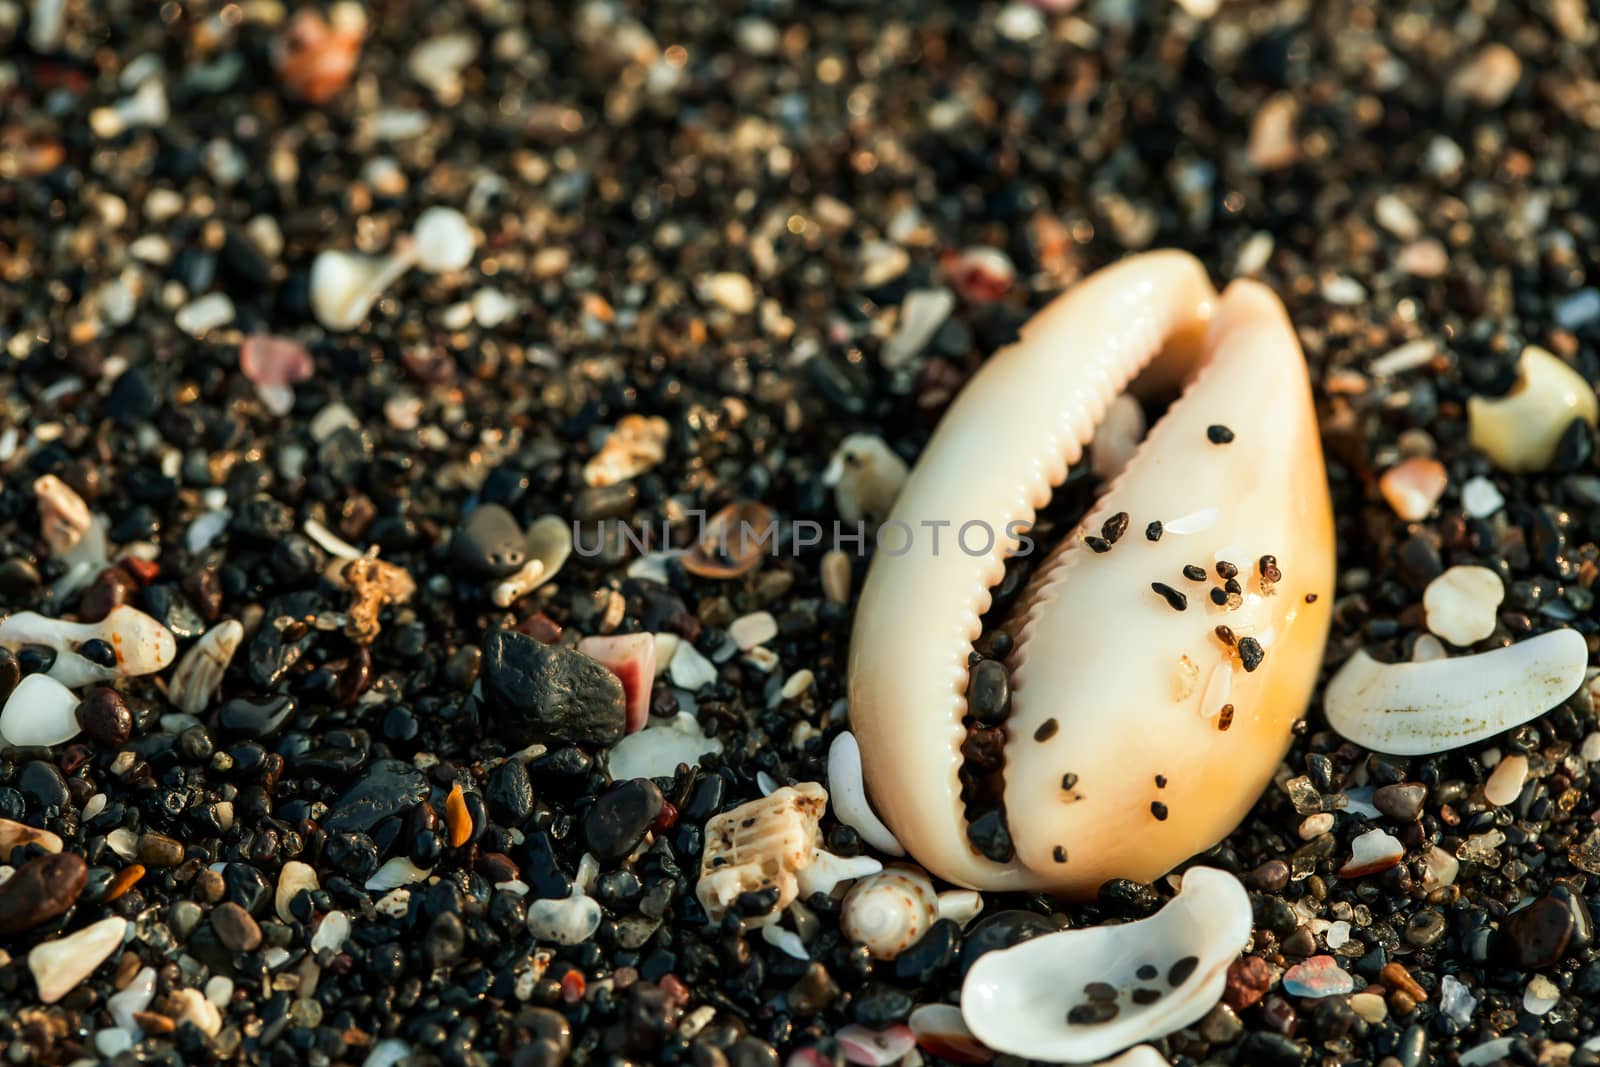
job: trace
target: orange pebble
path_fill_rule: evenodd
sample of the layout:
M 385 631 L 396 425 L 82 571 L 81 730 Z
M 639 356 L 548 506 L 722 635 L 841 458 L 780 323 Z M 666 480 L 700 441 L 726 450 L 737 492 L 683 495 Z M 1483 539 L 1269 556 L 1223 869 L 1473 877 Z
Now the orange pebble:
M 446 800 L 446 818 L 449 834 L 449 842 L 452 847 L 460 847 L 468 841 L 473 829 L 471 816 L 467 806 L 462 785 L 458 782 L 452 786 Z
M 1426 518 L 1442 495 L 1448 482 L 1448 474 L 1442 463 L 1430 457 L 1417 457 L 1405 460 L 1386 471 L 1380 479 L 1380 488 L 1385 499 L 1398 517 L 1406 521 L 1420 521 Z
M 101 903 L 110 903 L 123 895 L 140 881 L 146 872 L 146 868 L 140 864 L 132 864 L 115 875 L 110 882 Z
M 340 92 L 349 82 L 358 60 L 366 28 L 365 15 L 357 4 L 341 3 L 334 8 L 332 23 L 316 10 L 302 9 L 296 13 L 274 45 L 272 56 L 274 66 L 284 87 L 290 94 L 313 104 L 324 103 Z
M 1379 978 L 1382 983 L 1394 989 L 1405 993 L 1418 1003 L 1427 1000 L 1426 990 L 1412 977 L 1404 966 L 1397 962 L 1389 962 L 1380 971 Z

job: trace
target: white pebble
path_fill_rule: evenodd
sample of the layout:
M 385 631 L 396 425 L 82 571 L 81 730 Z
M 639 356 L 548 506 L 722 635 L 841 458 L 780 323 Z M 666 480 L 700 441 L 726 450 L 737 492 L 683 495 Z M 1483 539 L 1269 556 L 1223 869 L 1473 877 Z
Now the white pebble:
M 1479 519 L 1486 518 L 1499 511 L 1504 504 L 1504 498 L 1493 482 L 1482 476 L 1475 476 L 1467 481 L 1462 487 L 1461 494 L 1462 505 L 1469 517 Z
M 17 684 L 0 712 L 0 735 L 7 744 L 20 747 L 51 746 L 63 743 L 80 733 L 75 713 L 79 701 L 75 694 L 63 684 L 45 674 L 31 674 Z
M 893 369 L 906 365 L 920 353 L 953 311 L 956 300 L 955 294 L 948 288 L 912 290 L 907 296 L 901 308 L 898 330 L 883 346 L 880 357 L 884 366 Z
M 803 942 L 796 933 L 775 925 L 761 926 L 761 934 L 764 940 L 793 958 L 806 960 L 810 958 Z
M 720 272 L 703 277 L 698 284 L 700 298 L 734 314 L 744 314 L 754 309 L 758 297 L 753 283 L 746 275 L 735 272 Z
M 1580 754 L 1584 760 L 1590 763 L 1600 761 L 1600 731 L 1595 731 L 1587 735 L 1584 739 L 1580 750 Z
M 461 91 L 460 73 L 478 56 L 478 44 L 474 36 L 464 32 L 457 32 L 432 37 L 418 44 L 408 57 L 407 68 L 412 77 L 444 100 L 450 101 L 459 98 Z
M 1341 920 L 1331 923 L 1325 934 L 1325 943 L 1330 950 L 1338 950 L 1350 941 L 1351 926 L 1348 921 Z
M 1512 472 L 1542 471 L 1553 459 L 1561 437 L 1574 418 L 1595 426 L 1600 409 L 1594 389 L 1573 366 L 1546 350 L 1532 345 L 1525 348 L 1519 361 L 1517 388 L 1499 397 L 1471 396 L 1467 403 L 1469 437 L 1473 446 L 1485 453 L 1498 468 Z
M 411 1056 L 411 1047 L 399 1038 L 389 1038 L 375 1044 L 363 1062 L 362 1067 L 393 1067 Z
M 476 241 L 471 227 L 464 215 L 456 209 L 443 206 L 435 206 L 424 211 L 418 218 L 413 230 L 418 268 L 431 273 L 442 273 L 464 269 L 471 261 L 476 250 Z
M 351 929 L 350 920 L 344 912 L 335 910 L 326 914 L 318 925 L 310 940 L 310 946 L 313 951 L 327 950 L 335 953 L 339 951 L 348 937 Z
M 570 897 L 558 900 L 545 899 L 532 902 L 527 909 L 527 926 L 536 941 L 544 941 L 562 945 L 580 944 L 593 935 L 602 918 L 602 909 L 596 901 L 586 895 L 575 885 Z
M 204 993 L 207 999 L 219 1009 L 224 1009 L 231 1001 L 235 986 L 234 980 L 224 975 L 217 975 L 208 980 L 204 988 Z
M 748 651 L 771 640 L 779 632 L 775 618 L 768 612 L 763 611 L 749 614 L 734 620 L 729 626 L 728 631 L 741 651 Z
M 107 999 L 106 1006 L 116 1024 L 123 1030 L 136 1037 L 142 1037 L 142 1031 L 134 1017 L 135 1013 L 144 1012 L 152 1002 L 156 985 L 156 970 L 146 967 L 141 969 L 127 985 Z
M 1485 785 L 1485 800 L 1496 806 L 1506 806 L 1515 801 L 1520 794 L 1528 776 L 1529 767 L 1527 757 L 1519 754 L 1506 757 L 1497 764 Z
M 313 261 L 310 278 L 311 306 L 315 317 L 325 328 L 342 332 L 356 329 L 364 322 L 372 307 L 385 289 L 408 271 L 415 261 L 414 250 L 391 256 L 366 256 L 325 249 Z
M 275 910 L 279 918 L 286 922 L 295 921 L 289 905 L 300 891 L 316 891 L 319 887 L 318 877 L 314 868 L 302 861 L 288 861 L 281 869 L 275 892 Z
M 27 962 L 34 977 L 40 1001 L 46 1004 L 54 1003 L 84 980 L 122 944 L 128 928 L 128 921 L 120 917 L 110 917 L 91 924 L 63 937 L 37 945 L 28 953 Z
M 1542 1016 L 1553 1008 L 1560 1001 L 1560 989 L 1547 977 L 1541 974 L 1533 977 L 1526 988 L 1523 999 L 1523 1009 L 1531 1015 Z
M 201 297 L 180 309 L 175 316 L 176 325 L 191 336 L 199 337 L 211 330 L 232 322 L 235 316 L 235 308 L 230 298 L 225 293 L 212 293 Z
M 680 641 L 671 659 L 669 670 L 673 684 L 683 689 L 693 692 L 716 681 L 717 673 L 715 666 L 688 641 Z
M 703 754 L 721 754 L 724 746 L 719 739 L 705 737 L 697 720 L 687 713 L 680 713 L 668 722 L 652 724 L 619 740 L 605 755 L 607 768 L 612 778 L 619 781 L 641 778 L 671 777 L 680 763 L 695 767 Z
M 1310 840 L 1328 832 L 1332 829 L 1334 822 L 1334 814 L 1326 812 L 1322 812 L 1307 816 L 1298 827 L 1298 834 L 1302 840 Z
M 1354 878 L 1388 869 L 1398 863 L 1404 855 L 1404 849 L 1398 839 L 1383 831 L 1374 829 L 1360 835 L 1351 841 L 1352 853 L 1351 859 L 1339 869 L 1339 875 L 1343 878 Z
M 1504 586 L 1497 573 L 1485 567 L 1458 565 L 1451 568 L 1431 581 L 1423 593 L 1423 603 L 1428 629 L 1451 644 L 1468 646 L 1489 637 L 1495 630 L 1497 610 L 1504 597 Z

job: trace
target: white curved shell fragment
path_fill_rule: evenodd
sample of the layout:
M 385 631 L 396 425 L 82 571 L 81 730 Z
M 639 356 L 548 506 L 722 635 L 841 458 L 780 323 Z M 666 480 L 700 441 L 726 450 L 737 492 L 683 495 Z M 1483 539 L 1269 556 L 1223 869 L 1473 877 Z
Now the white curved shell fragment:
M 822 479 L 825 485 L 832 487 L 837 508 L 843 521 L 852 525 L 863 521 L 873 530 L 887 517 L 908 475 L 908 465 L 878 436 L 856 432 L 846 437 L 836 449 L 823 473 Z
M 125 604 L 114 608 L 99 623 L 78 623 L 49 618 L 34 612 L 20 612 L 0 622 L 0 644 L 14 647 L 25 644 L 45 644 L 57 652 L 56 660 L 48 674 L 71 689 L 120 677 L 140 676 L 157 672 L 170 665 L 176 654 L 176 640 L 170 631 L 153 617 Z M 84 657 L 76 649 L 90 639 L 101 639 L 112 647 L 116 663 L 113 667 L 103 666 Z
M 1153 917 L 1122 925 L 1065 930 L 982 956 L 969 971 L 960 994 L 962 1015 L 971 1032 L 989 1048 L 1030 1059 L 1077 1063 L 1093 1062 L 1170 1033 L 1199 1019 L 1221 998 L 1229 965 L 1248 942 L 1253 924 L 1248 893 L 1234 876 L 1213 868 L 1197 867 L 1184 872 L 1180 893 Z M 1087 1001 L 1086 986 L 1103 982 L 1117 989 L 1119 1012 L 1104 1022 L 1071 1022 L 1068 1014 Z M 1161 995 L 1143 1006 L 1130 999 L 1136 989 L 1150 989 Z M 1139 968 L 1156 967 L 1155 979 L 1139 978 Z
M 703 755 L 722 753 L 724 745 L 719 739 L 705 737 L 697 719 L 687 713 L 681 712 L 670 720 L 658 721 L 624 737 L 607 751 L 605 759 L 608 772 L 615 781 L 624 781 L 636 778 L 671 777 L 680 763 L 696 766 Z
M 424 869 L 417 866 L 406 857 L 393 857 L 384 863 L 365 883 L 365 888 L 371 892 L 383 892 L 423 881 L 431 874 L 432 868 Z
M 1377 752 L 1405 756 L 1434 754 L 1473 744 L 1534 719 L 1570 696 L 1583 681 L 1588 657 L 1586 641 L 1576 630 L 1564 629 L 1541 634 L 1506 647 L 1466 656 L 1406 663 L 1383 664 L 1360 650 L 1335 673 L 1326 690 L 1325 711 L 1330 725 L 1346 739 Z
M 862 777 L 860 751 L 854 735 L 846 731 L 838 735 L 830 746 L 828 761 L 828 786 L 835 815 L 841 822 L 857 831 L 869 846 L 892 856 L 904 856 L 904 848 L 871 808 Z
M 197 716 L 206 709 L 221 683 L 224 675 L 243 638 L 243 628 L 240 622 L 230 619 L 213 626 L 185 653 L 174 672 L 168 694 L 170 700 L 179 710 Z
M 416 262 L 415 250 L 408 241 L 397 242 L 396 252 L 388 256 L 370 256 L 327 249 L 319 253 L 313 263 L 310 276 L 310 304 L 316 319 L 327 329 L 343 332 L 356 329 L 365 321 L 372 307 L 386 289 L 406 273 Z
M 23 678 L 12 691 L 0 712 L 0 740 L 12 746 L 53 746 L 70 740 L 80 732 L 75 712 L 80 700 L 69 689 L 47 675 L 34 674 Z M 7 854 L 8 850 L 0 851 L 0 855 Z

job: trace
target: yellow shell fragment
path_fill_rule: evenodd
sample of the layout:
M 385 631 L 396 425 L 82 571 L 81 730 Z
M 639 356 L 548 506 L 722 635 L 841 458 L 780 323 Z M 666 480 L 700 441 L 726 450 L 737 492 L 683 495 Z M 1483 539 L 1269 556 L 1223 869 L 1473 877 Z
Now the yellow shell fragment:
M 819 821 L 827 805 L 827 792 L 817 783 L 804 783 L 775 790 L 770 796 L 741 805 L 714 818 L 706 827 L 701 873 L 695 894 L 710 916 L 718 919 L 740 894 L 777 888 L 779 896 L 773 911 L 779 912 L 793 902 L 800 890 L 796 873 L 812 863 L 819 841 Z

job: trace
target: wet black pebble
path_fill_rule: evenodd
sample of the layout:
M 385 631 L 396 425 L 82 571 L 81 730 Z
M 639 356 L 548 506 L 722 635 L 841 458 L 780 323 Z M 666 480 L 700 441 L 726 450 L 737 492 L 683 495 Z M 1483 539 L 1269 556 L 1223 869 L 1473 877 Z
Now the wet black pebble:
M 520 827 L 533 812 L 534 796 L 531 782 L 525 765 L 517 760 L 509 760 L 496 769 L 490 776 L 485 792 L 490 814 L 497 821 L 511 827 Z
M 570 649 L 547 646 L 523 634 L 503 630 L 491 632 L 485 641 L 482 681 L 493 731 L 509 745 L 521 747 L 543 738 L 595 744 L 610 744 L 622 738 L 625 721 L 625 695 L 620 679 L 596 660 Z
M 502 506 L 492 504 L 478 506 L 455 533 L 451 547 L 453 557 L 464 566 L 485 577 L 504 577 L 518 570 L 527 560 L 525 535 L 512 514 Z
M 0 647 L 0 706 L 2 706 L 22 677 L 22 671 L 15 654 L 8 648 Z
M 217 711 L 217 724 L 220 729 L 233 735 L 259 739 L 271 737 L 296 712 L 296 701 L 288 694 L 268 697 L 239 696 L 227 701 Z
M 1152 914 L 1162 906 L 1162 898 L 1151 886 L 1126 879 L 1110 879 L 1101 885 L 1098 896 L 1100 905 L 1114 917 L 1133 919 L 1142 918 Z
M 881 986 L 872 986 L 856 996 L 852 1004 L 852 1014 L 856 1022 L 873 1030 L 882 1030 L 905 1021 L 914 1006 L 913 997 L 899 990 Z
M 42 761 L 31 761 L 23 766 L 15 781 L 15 785 L 27 800 L 29 810 L 51 818 L 58 816 L 70 806 L 71 798 L 65 779 L 55 765 Z
M 1427 787 L 1421 783 L 1407 782 L 1381 786 L 1374 791 L 1373 804 L 1384 815 L 1403 822 L 1416 820 L 1421 814 L 1427 795 Z
M 897 956 L 894 961 L 894 973 L 896 980 L 911 985 L 921 986 L 930 984 L 954 959 L 961 940 L 961 928 L 951 919 L 940 919 L 931 925 L 917 941 Z
M 603 862 L 617 860 L 628 854 L 642 839 L 645 833 L 661 813 L 663 798 L 659 788 L 649 779 L 633 779 L 613 786 L 599 797 L 584 814 L 582 823 L 584 838 L 590 851 Z
M 1010 702 L 1009 673 L 1004 664 L 996 660 L 981 660 L 971 670 L 967 689 L 968 713 L 984 726 L 997 725 L 1005 720 L 1009 712 Z
M 1046 917 L 1032 912 L 1017 910 L 1008 910 L 984 917 L 970 927 L 963 936 L 960 951 L 960 963 L 963 976 L 978 958 L 991 951 L 1007 948 L 1039 936 L 1057 931 L 1058 927 Z
M 972 845 L 985 857 L 997 863 L 1009 862 L 1014 857 L 1014 847 L 1003 811 L 992 809 L 981 814 L 967 825 L 967 836 Z
M 826 968 L 820 962 L 812 962 L 798 982 L 789 990 L 786 999 L 790 1011 L 801 1017 L 813 1016 L 826 1009 L 839 995 L 840 989 Z
M 400 760 L 384 759 L 371 763 L 364 777 L 335 802 L 322 822 L 322 828 L 330 832 L 355 831 L 368 832 L 385 818 L 407 811 L 428 796 L 427 778 L 411 764 Z
M 1296 1067 L 1309 1061 L 1310 1049 L 1286 1037 L 1271 1032 L 1256 1032 L 1248 1035 L 1241 1046 L 1237 1062 L 1258 1067 Z

